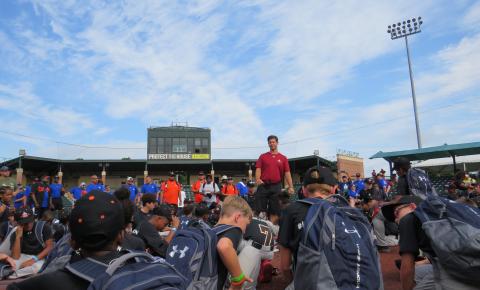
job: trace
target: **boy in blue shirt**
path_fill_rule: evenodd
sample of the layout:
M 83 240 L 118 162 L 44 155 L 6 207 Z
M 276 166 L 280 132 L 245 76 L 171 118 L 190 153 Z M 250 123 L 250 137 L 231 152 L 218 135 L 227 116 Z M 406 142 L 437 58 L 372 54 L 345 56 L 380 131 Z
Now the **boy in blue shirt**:
M 145 184 L 142 185 L 141 190 L 142 195 L 146 194 L 150 194 L 155 195 L 156 200 L 158 201 L 159 188 L 158 188 L 157 184 L 156 184 L 152 182 L 152 178 L 149 176 L 148 175 L 145 179 Z

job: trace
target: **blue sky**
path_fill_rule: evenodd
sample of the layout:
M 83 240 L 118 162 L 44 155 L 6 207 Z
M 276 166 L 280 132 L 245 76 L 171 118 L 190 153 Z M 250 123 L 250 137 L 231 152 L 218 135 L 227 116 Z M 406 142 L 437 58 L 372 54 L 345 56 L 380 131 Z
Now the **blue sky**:
M 1 137 L 0 158 L 12 158 L 23 148 L 31 155 L 58 158 L 145 158 L 146 127 L 169 125 L 172 121 L 187 122 L 192 126 L 212 128 L 214 158 L 253 158 L 266 149 L 266 136 L 272 133 L 279 135 L 281 151 L 290 157 L 309 155 L 319 148 L 321 156 L 332 158 L 338 148 L 358 152 L 366 159 L 379 150 L 387 151 L 416 148 L 416 140 L 405 48 L 403 40 L 392 41 L 386 31 L 389 24 L 420 15 L 424 21 L 421 33 L 410 38 L 413 65 L 424 146 L 479 141 L 480 137 L 480 1 L 209 1 L 22 1 L 0 0 L 0 105 Z M 387 166 L 385 162 L 367 160 L 367 170 Z M 53 141 L 99 147 L 120 147 L 124 149 L 77 147 Z

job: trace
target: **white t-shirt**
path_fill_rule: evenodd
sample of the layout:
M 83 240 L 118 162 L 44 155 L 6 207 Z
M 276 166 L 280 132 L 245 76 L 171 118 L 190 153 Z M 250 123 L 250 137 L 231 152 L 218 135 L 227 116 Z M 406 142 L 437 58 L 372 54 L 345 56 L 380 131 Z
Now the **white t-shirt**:
M 186 195 L 185 191 L 181 190 L 180 193 L 180 200 L 178 202 L 178 207 L 183 208 L 184 206 L 184 201 L 186 197 Z
M 207 203 L 207 205 L 211 205 L 213 203 L 217 201 L 216 194 L 217 193 L 220 191 L 218 186 L 217 184 L 212 182 L 213 183 L 204 183 L 206 184 L 202 185 L 201 190 L 202 194 L 205 194 L 209 193 L 212 195 L 209 199 L 209 197 L 205 195 L 203 197 L 203 201 Z

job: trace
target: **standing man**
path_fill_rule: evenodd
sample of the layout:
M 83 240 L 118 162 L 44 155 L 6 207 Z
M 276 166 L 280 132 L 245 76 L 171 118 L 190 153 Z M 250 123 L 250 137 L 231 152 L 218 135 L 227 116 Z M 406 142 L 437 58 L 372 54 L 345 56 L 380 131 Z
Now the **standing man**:
M 49 182 L 49 176 L 45 176 L 42 178 L 42 182 L 35 183 L 32 187 L 31 197 L 33 201 L 35 209 L 35 213 L 39 219 L 42 216 L 44 211 L 48 210 L 49 206 L 49 197 L 50 193 Z
M 174 172 L 170 172 L 169 178 L 165 182 L 163 186 L 161 196 L 162 194 L 162 202 L 169 205 L 175 209 L 175 212 L 178 207 L 178 205 L 180 198 L 181 185 L 175 180 L 175 174 Z
M 49 185 L 50 191 L 50 207 L 54 209 L 55 210 L 63 210 L 62 196 L 64 195 L 65 191 L 63 186 L 60 182 L 59 184 L 59 180 L 58 176 L 55 176 L 54 179 L 53 183 Z
M 86 187 L 87 193 L 88 193 L 93 190 L 98 190 L 104 192 L 105 190 L 104 185 L 99 183 L 98 177 L 95 175 L 93 175 L 89 178 L 91 178 L 91 183 Z
M 12 188 L 13 189 L 15 188 L 16 180 L 15 178 L 11 176 L 9 168 L 7 166 L 4 166 L 0 167 L 0 186 L 8 186 Z
M 159 189 L 157 185 L 153 182 L 151 177 L 150 176 L 146 176 L 145 180 L 145 184 L 142 185 L 141 190 L 142 195 L 149 194 L 155 195 L 155 200 L 159 201 Z
M 202 187 L 205 182 L 205 175 L 203 171 L 200 171 L 198 174 L 198 178 L 196 182 L 192 185 L 192 191 L 194 194 L 194 200 L 195 204 L 198 204 L 202 202 L 203 198 L 202 192 L 201 191 Z
M 284 177 L 288 185 L 287 191 L 291 196 L 294 192 L 293 184 L 288 160 L 285 156 L 278 152 L 278 137 L 274 135 L 270 135 L 267 139 L 270 151 L 265 153 L 260 156 L 256 163 L 256 169 L 255 174 L 256 182 L 258 186 L 256 194 L 256 210 L 260 215 L 260 213 L 280 215 L 280 210 L 278 196 L 282 190 L 282 180 Z
M 140 197 L 138 189 L 134 183 L 134 181 L 133 177 L 127 177 L 127 182 L 125 186 L 130 192 L 130 198 L 129 196 L 130 201 L 136 205 L 140 204 Z
M 248 194 L 247 179 L 248 178 L 242 178 L 242 180 L 236 184 L 237 189 L 240 196 L 244 198 L 246 198 L 247 194 Z
M 408 195 L 410 194 L 409 189 L 409 187 L 406 175 L 411 166 L 410 162 L 407 158 L 403 157 L 398 157 L 394 162 L 394 164 L 393 168 L 396 172 L 398 176 L 397 191 L 397 195 Z

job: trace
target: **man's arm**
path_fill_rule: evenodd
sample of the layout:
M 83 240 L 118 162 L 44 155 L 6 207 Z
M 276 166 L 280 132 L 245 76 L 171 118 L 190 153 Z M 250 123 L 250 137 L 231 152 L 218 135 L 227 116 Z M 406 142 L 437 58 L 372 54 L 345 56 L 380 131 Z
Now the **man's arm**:
M 285 178 L 287 182 L 288 188 L 288 190 L 289 194 L 293 194 L 294 192 L 294 190 L 292 178 L 290 171 L 286 171 L 288 172 L 285 172 Z
M 412 290 L 415 286 L 414 276 L 415 274 L 415 258 L 412 254 L 408 253 L 404 253 L 401 257 L 401 264 L 400 275 L 401 279 L 402 287 L 403 290 Z
M 290 283 L 293 279 L 293 277 L 291 269 L 291 250 L 281 245 L 279 245 L 280 261 L 280 270 L 282 273 L 285 280 L 283 281 Z
M 240 276 L 243 272 L 242 271 L 236 251 L 233 246 L 232 242 L 229 238 L 223 237 L 217 242 L 217 250 L 223 263 L 232 277 L 236 277 Z M 245 276 L 246 280 L 252 282 L 252 281 L 249 277 Z
M 178 229 L 179 225 L 180 225 L 180 221 L 178 217 L 174 216 L 172 216 L 172 225 L 173 227 Z M 165 236 L 165 241 L 169 244 L 173 238 L 175 236 L 176 232 L 172 230 L 170 230 L 169 234 L 166 238 Z
M 261 179 L 261 168 L 256 168 L 255 173 L 255 177 L 257 185 L 260 185 L 264 183 Z

